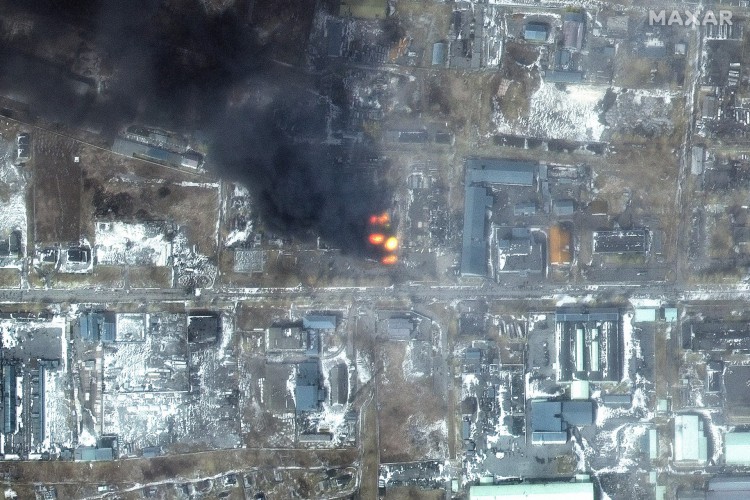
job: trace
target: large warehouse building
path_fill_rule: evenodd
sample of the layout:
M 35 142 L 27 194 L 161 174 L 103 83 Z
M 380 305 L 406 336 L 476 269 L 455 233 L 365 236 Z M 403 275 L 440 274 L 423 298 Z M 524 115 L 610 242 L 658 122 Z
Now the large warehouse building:
M 608 381 L 620 381 L 622 374 L 623 356 L 620 335 L 620 312 L 616 309 L 595 309 L 590 311 L 573 309 L 560 309 L 555 315 L 556 338 L 558 361 L 558 382 L 571 382 L 575 380 L 583 380 L 595 382 Z
M 493 185 L 503 185 L 527 187 L 532 187 L 539 168 L 537 163 L 519 160 L 503 159 L 471 158 L 466 161 L 463 238 L 461 269 L 461 276 L 486 276 L 487 272 L 488 239 L 487 224 L 487 211 L 492 208 L 493 199 L 487 187 Z
M 588 481 L 586 482 L 551 483 L 530 483 L 471 486 L 469 500 L 588 500 L 594 500 L 594 484 Z

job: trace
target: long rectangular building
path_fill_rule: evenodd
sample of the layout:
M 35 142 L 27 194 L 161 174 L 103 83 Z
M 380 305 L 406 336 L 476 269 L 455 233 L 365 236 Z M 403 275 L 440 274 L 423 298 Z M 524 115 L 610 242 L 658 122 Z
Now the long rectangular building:
M 492 205 L 492 197 L 487 194 L 487 189 L 483 187 L 467 186 L 465 192 L 465 202 L 461 274 L 465 276 L 484 276 L 487 272 L 487 259 L 486 212 Z
M 471 486 L 469 496 L 470 500 L 594 500 L 594 485 L 590 482 L 571 482 L 561 483 L 527 483 Z

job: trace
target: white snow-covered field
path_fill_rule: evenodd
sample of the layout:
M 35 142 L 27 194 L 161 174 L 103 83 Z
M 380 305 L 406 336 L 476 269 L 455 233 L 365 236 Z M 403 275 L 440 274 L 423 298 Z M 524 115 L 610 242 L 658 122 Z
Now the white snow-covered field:
M 142 265 L 167 266 L 172 253 L 172 243 L 168 241 L 162 226 L 158 224 L 115 222 L 97 222 L 95 233 L 95 251 L 98 264 L 123 265 Z
M 528 116 L 512 123 L 507 120 L 499 110 L 495 110 L 493 120 L 496 126 L 496 133 L 529 136 L 547 139 L 561 139 L 575 141 L 599 141 L 607 127 L 600 122 L 598 106 L 606 94 L 607 88 L 584 85 L 567 85 L 563 91 L 552 83 L 547 83 L 542 80 L 539 89 L 531 96 Z
M 26 195 L 27 183 L 21 167 L 13 164 L 12 157 L 14 150 L 12 143 L 0 140 L 0 184 L 4 185 L 8 195 L 6 200 L 0 199 L 0 238 L 7 238 L 10 232 L 17 229 L 21 230 L 22 236 L 21 241 L 25 243 L 27 239 L 27 228 Z M 20 268 L 22 264 L 21 259 L 11 262 L 3 262 L 1 267 Z

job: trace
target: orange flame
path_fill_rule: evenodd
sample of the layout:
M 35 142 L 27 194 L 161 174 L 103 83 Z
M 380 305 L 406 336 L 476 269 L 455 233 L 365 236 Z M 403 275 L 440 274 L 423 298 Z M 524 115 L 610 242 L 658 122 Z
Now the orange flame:
M 382 244 L 385 240 L 385 236 L 383 234 L 377 233 L 373 233 L 369 235 L 369 242 L 374 245 L 378 245 Z
M 384 243 L 384 247 L 387 251 L 391 252 L 396 250 L 398 248 L 399 244 L 398 240 L 396 237 L 390 236 L 392 237 L 387 238 Z
M 390 218 L 389 213 L 385 212 L 379 215 L 374 215 L 370 216 L 369 221 L 371 225 L 386 225 L 390 223 Z
M 395 254 L 392 254 L 385 256 L 381 259 L 381 263 L 385 265 L 393 265 L 397 263 L 398 262 L 398 258 Z

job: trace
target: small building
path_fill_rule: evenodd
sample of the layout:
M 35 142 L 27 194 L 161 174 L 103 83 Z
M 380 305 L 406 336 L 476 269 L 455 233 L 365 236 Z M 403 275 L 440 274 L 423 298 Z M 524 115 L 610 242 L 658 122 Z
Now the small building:
M 514 212 L 514 216 L 518 217 L 521 216 L 530 216 L 536 214 L 537 208 L 535 202 L 531 201 L 516 203 L 513 208 Z
M 550 70 L 544 71 L 543 75 L 542 75 L 545 81 L 551 83 L 566 83 L 575 84 L 583 82 L 583 73 L 578 71 L 559 71 Z
M 544 267 L 542 246 L 540 242 L 536 241 L 534 235 L 529 229 L 523 228 L 510 228 L 510 232 L 505 228 L 504 232 L 499 238 L 497 244 L 497 264 L 495 269 L 497 273 L 505 274 L 510 273 L 525 275 L 532 273 L 542 273 Z M 498 227 L 498 231 L 504 230 Z
M 116 339 L 116 318 L 114 314 L 110 312 L 85 312 L 78 318 L 78 324 L 79 334 L 82 340 L 89 342 L 95 342 L 99 341 L 106 342 L 114 342 Z
M 305 351 L 305 344 L 303 338 L 303 330 L 298 326 L 274 326 L 267 329 L 265 337 L 266 352 L 270 353 L 279 352 L 296 352 L 301 353 Z
M 203 160 L 203 156 L 201 154 L 194 151 L 189 151 L 181 154 L 181 159 L 180 166 L 188 168 L 195 170 L 199 167 Z
M 415 329 L 414 323 L 409 318 L 389 318 L 387 321 L 387 332 L 389 340 L 403 341 L 407 341 L 411 339 Z
M 744 500 L 750 497 L 750 476 L 717 476 L 709 479 L 705 500 Z
M 80 446 L 75 449 L 74 460 L 79 461 L 110 461 L 114 459 L 113 448 L 99 448 L 91 446 Z
M 581 50 L 584 36 L 585 22 L 584 14 L 580 12 L 569 12 L 565 14 L 563 22 L 563 46 L 568 49 Z
M 525 25 L 524 30 L 524 39 L 530 42 L 543 43 L 547 41 L 549 29 L 548 25 L 538 22 L 530 22 Z
M 727 465 L 735 465 L 750 466 L 750 432 L 727 432 L 724 441 L 725 461 Z
M 338 19 L 329 19 L 326 23 L 326 25 L 327 57 L 341 57 L 343 52 L 344 34 L 344 24 L 342 20 Z
M 674 462 L 690 462 L 698 464 L 705 464 L 707 460 L 708 446 L 708 442 L 702 419 L 697 415 L 676 415 L 674 422 Z
M 636 308 L 633 321 L 634 323 L 655 322 L 657 318 L 657 308 Z
M 632 404 L 632 396 L 629 394 L 603 394 L 602 397 L 602 404 L 606 406 L 623 407 L 630 407 Z
M 575 211 L 575 205 L 573 199 L 564 199 L 560 200 L 553 201 L 553 212 L 555 215 L 562 216 L 572 215 Z
M 307 329 L 326 330 L 336 330 L 337 318 L 333 315 L 306 315 L 303 319 L 303 328 Z
M 190 315 L 188 321 L 188 340 L 190 343 L 211 344 L 216 343 L 219 339 L 221 335 L 221 319 L 220 315 L 212 312 L 206 312 L 204 313 L 195 313 Z
M 678 316 L 678 312 L 676 307 L 665 307 L 664 310 L 664 320 L 669 323 L 673 323 L 677 322 Z
M 445 66 L 446 62 L 447 44 L 443 42 L 438 42 L 433 45 L 432 56 L 432 66 Z
M 594 500 L 594 484 L 588 480 L 580 482 L 552 482 L 488 485 L 475 485 L 470 487 L 469 500 L 542 500 L 548 499 L 561 500 Z
M 572 382 L 570 387 L 571 395 L 571 400 L 590 400 L 590 383 L 587 381 L 577 380 Z

